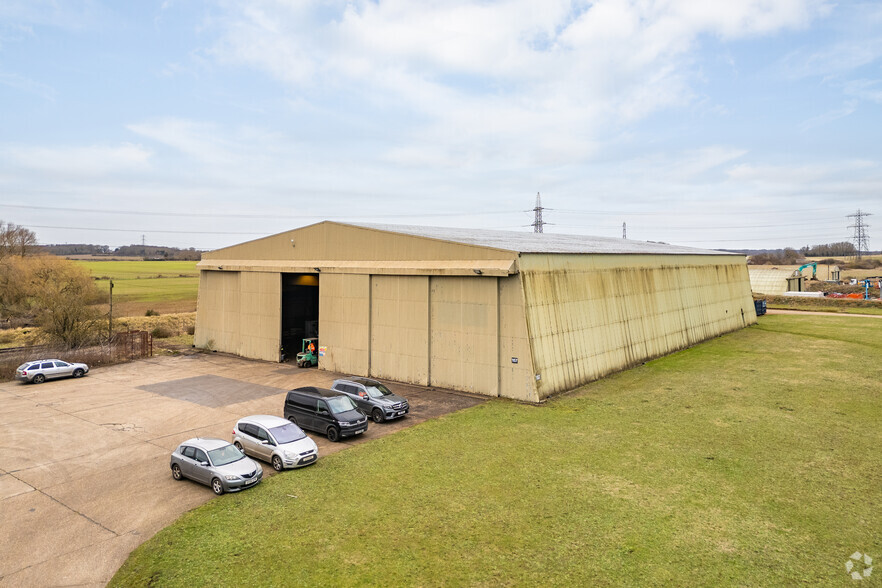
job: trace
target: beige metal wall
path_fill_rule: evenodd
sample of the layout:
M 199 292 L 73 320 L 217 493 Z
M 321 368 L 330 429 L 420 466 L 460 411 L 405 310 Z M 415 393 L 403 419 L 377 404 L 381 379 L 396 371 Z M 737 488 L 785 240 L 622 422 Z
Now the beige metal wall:
M 531 401 L 537 401 L 524 313 L 523 293 L 518 276 L 499 278 L 471 278 L 388 276 L 372 276 L 370 376 L 425 385 L 433 385 L 483 394 L 503 396 Z
M 229 272 L 202 270 L 200 274 L 200 282 L 197 306 L 197 318 L 194 342 L 199 347 L 210 347 L 216 350 L 268 361 L 278 361 L 280 344 L 280 322 L 281 283 L 279 273 Z
M 495 396 L 499 396 L 498 383 L 498 305 L 497 278 L 442 277 L 433 277 L 430 281 L 430 385 Z
M 610 373 L 756 322 L 745 259 L 736 256 L 564 255 L 523 255 L 520 261 L 526 305 L 526 316 L 536 374 L 541 378 L 537 383 L 538 395 L 542 399 L 553 393 L 572 389 Z
M 520 275 L 497 279 L 498 286 L 499 332 L 498 338 L 499 396 L 534 402 L 539 400 L 534 377 L 533 362 L 525 315 L 524 292 Z
M 326 348 L 324 356 L 319 357 L 319 368 L 328 370 L 357 375 L 367 375 L 369 371 L 370 318 L 371 314 L 370 306 L 371 284 L 369 275 L 321 273 L 319 279 L 319 345 Z
M 429 276 L 372 276 L 371 280 L 370 365 L 370 376 L 423 385 L 429 385 Z

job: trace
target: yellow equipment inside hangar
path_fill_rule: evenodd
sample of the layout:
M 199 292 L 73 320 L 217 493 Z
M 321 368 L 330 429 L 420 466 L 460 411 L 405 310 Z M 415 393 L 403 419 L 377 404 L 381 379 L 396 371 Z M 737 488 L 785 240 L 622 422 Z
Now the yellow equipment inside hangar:
M 599 237 L 431 227 L 348 224 L 327 221 L 203 254 L 201 262 L 195 345 L 256 359 L 279 361 L 282 347 L 290 357 L 300 350 L 304 338 L 319 337 L 319 369 L 537 402 L 556 392 L 570 390 L 608 374 L 757 322 L 745 256 L 659 243 Z

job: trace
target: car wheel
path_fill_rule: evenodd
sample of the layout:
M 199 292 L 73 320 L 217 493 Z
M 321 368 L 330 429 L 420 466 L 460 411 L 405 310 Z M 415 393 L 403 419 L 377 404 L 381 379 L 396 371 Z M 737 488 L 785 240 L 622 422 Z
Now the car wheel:
M 279 472 L 283 470 L 284 466 L 282 460 L 277 454 L 272 457 L 272 466 L 275 471 Z
M 224 493 L 224 489 L 222 483 L 219 478 L 213 478 L 211 484 L 213 492 L 217 495 L 221 495 Z
M 33 377 L 32 382 L 35 384 L 40 384 L 44 382 L 46 378 L 43 374 L 37 374 Z
M 182 481 L 183 477 L 180 467 L 176 464 L 175 464 L 171 467 L 173 479 L 177 481 Z
M 294 416 L 293 415 L 289 417 L 288 418 L 288 419 L 291 423 L 296 425 L 297 423 Z
M 240 442 L 236 441 L 233 445 L 240 451 L 243 453 L 245 453 L 243 448 Z
M 374 408 L 371 414 L 372 420 L 376 423 L 381 423 L 384 419 L 384 415 L 382 410 L 378 408 Z
M 340 432 L 336 427 L 332 426 L 327 429 L 327 438 L 333 442 L 337 442 L 340 437 Z
M 78 378 L 83 376 L 84 374 L 84 370 L 80 368 L 78 368 L 73 371 L 72 375 L 74 378 Z

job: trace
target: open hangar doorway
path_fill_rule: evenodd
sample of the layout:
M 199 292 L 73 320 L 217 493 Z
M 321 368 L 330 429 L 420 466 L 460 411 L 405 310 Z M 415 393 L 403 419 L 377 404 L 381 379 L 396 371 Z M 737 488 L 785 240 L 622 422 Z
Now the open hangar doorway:
M 297 273 L 282 273 L 282 301 L 281 344 L 284 351 L 286 361 L 294 358 L 301 350 L 303 338 L 318 337 L 319 299 L 319 279 L 318 274 Z

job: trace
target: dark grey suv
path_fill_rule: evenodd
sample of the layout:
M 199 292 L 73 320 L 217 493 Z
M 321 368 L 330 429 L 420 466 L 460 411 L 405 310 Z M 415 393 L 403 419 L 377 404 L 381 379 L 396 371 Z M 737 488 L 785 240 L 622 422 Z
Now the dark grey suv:
M 396 418 L 404 417 L 409 411 L 409 404 L 406 399 L 391 392 L 388 388 L 378 381 L 366 378 L 354 377 L 355 378 L 335 380 L 331 389 L 344 393 L 355 402 L 356 406 L 366 414 L 370 415 L 373 421 L 377 423 Z
M 326 434 L 330 441 L 335 442 L 342 438 L 364 433 L 368 427 L 367 417 L 360 411 L 348 396 L 339 392 L 313 387 L 301 387 L 288 392 L 284 406 L 284 417 L 304 429 Z

